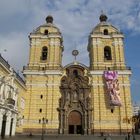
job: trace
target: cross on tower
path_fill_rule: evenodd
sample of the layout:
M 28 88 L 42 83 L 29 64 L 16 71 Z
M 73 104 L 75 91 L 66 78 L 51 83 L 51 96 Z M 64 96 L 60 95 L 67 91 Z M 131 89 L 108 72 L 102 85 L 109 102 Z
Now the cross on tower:
M 78 50 L 74 50 L 73 49 L 72 54 L 75 58 L 74 60 L 76 61 L 76 58 L 79 53 Z

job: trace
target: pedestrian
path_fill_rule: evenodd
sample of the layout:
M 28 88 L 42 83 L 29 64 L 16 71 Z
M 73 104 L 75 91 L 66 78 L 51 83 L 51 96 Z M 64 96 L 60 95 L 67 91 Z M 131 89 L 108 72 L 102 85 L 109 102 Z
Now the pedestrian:
M 128 132 L 128 140 L 130 140 L 131 134 L 130 136 L 130 132 Z
M 110 134 L 108 134 L 108 136 L 104 139 L 107 140 L 112 140 L 110 136 Z
M 29 137 L 32 137 L 32 133 L 30 131 Z

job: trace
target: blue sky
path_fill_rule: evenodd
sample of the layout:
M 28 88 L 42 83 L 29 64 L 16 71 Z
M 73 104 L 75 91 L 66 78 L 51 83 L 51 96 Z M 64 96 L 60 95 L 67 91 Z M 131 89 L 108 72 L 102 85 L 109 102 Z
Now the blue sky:
M 63 57 L 66 59 L 63 59 L 63 65 L 67 64 L 73 61 L 73 56 L 72 58 L 71 51 L 76 47 L 79 51 L 78 61 L 79 61 L 89 66 L 89 61 L 88 57 L 87 46 L 88 36 L 91 31 L 99 22 L 99 16 L 102 10 L 106 13 L 110 22 L 124 33 L 125 37 L 125 54 L 126 62 L 127 66 L 131 66 L 133 73 L 131 77 L 131 82 L 132 86 L 131 88 L 133 100 L 140 103 L 140 53 L 140 4 L 140 0 L 77 0 L 9 0 L 0 0 L 0 52 L 7 61 L 17 70 L 22 70 L 22 67 L 28 63 L 29 47 L 29 43 L 28 36 L 30 32 L 31 32 L 40 25 L 45 23 L 45 19 L 47 15 L 51 14 L 54 18 L 54 22 L 60 29 L 62 33 L 64 40 L 64 52 Z M 6 49 L 8 51 L 3 51 Z

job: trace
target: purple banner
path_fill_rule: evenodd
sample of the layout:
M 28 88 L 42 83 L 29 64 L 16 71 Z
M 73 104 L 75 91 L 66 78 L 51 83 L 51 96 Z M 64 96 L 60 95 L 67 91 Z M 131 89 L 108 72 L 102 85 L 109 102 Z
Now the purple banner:
M 104 77 L 106 81 L 107 91 L 109 95 L 110 99 L 110 105 L 113 106 L 121 106 L 122 105 L 120 97 L 119 84 L 118 79 L 118 75 L 117 71 L 105 71 L 104 73 Z

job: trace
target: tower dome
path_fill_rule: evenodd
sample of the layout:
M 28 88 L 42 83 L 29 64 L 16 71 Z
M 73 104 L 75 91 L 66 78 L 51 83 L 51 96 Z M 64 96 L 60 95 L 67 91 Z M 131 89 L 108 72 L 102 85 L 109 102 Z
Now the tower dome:
M 46 22 L 49 23 L 53 23 L 53 17 L 50 15 L 49 14 L 46 18 Z
M 108 18 L 105 14 L 101 14 L 99 18 L 100 20 L 100 22 L 106 22 Z

